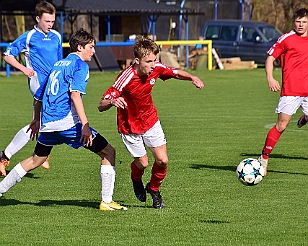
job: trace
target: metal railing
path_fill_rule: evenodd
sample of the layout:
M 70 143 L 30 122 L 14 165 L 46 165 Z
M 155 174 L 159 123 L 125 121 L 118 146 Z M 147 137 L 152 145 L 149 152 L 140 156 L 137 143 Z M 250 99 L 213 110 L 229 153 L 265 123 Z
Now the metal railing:
M 189 55 L 189 51 L 188 46 L 190 45 L 194 45 L 198 44 L 207 45 L 208 49 L 208 70 L 212 70 L 212 41 L 210 40 L 174 40 L 170 41 L 155 41 L 157 45 L 161 46 L 162 45 L 177 45 L 182 46 L 180 45 L 186 46 L 186 53 L 185 57 L 186 59 L 185 63 L 187 68 L 189 63 L 188 59 Z M 97 41 L 96 46 L 100 47 L 107 46 L 133 46 L 135 42 L 98 42 Z M 6 76 L 10 78 L 10 65 L 6 63 Z M 10 43 L 0 43 L 0 47 L 8 47 Z M 69 43 L 63 43 L 62 46 L 64 48 L 69 48 Z

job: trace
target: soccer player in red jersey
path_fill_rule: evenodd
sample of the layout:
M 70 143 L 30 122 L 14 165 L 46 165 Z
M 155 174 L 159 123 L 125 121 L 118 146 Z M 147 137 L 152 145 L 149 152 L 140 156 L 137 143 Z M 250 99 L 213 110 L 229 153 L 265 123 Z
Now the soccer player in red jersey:
M 274 92 L 281 91 L 280 98 L 276 111 L 278 118 L 275 126 L 269 130 L 261 155 L 259 159 L 265 169 L 265 174 L 266 176 L 269 156 L 279 139 L 281 135 L 286 128 L 291 119 L 292 115 L 296 113 L 297 109 L 301 107 L 304 114 L 308 116 L 308 48 L 307 50 L 308 38 L 307 34 L 308 26 L 308 9 L 304 8 L 301 8 L 294 13 L 293 19 L 294 29 L 288 33 L 281 36 L 276 43 L 272 46 L 268 52 L 268 57 L 265 66 L 266 73 L 269 89 Z M 278 81 L 274 79 L 272 71 L 273 71 L 273 63 L 279 56 L 281 60 L 282 72 L 282 88 Z M 306 123 L 301 121 L 301 117 L 297 125 L 300 127 Z
M 157 115 L 157 110 L 152 99 L 152 89 L 158 78 L 165 80 L 172 78 L 183 80 L 190 80 L 195 87 L 202 89 L 204 86 L 203 82 L 197 77 L 185 71 L 172 68 L 165 65 L 157 61 L 157 56 L 159 49 L 155 42 L 148 38 L 142 37 L 138 37 L 133 47 L 134 55 L 134 63 L 119 74 L 114 83 L 104 94 L 98 106 L 100 112 L 108 110 L 113 106 L 117 107 L 117 115 L 118 129 L 127 150 L 135 160 L 131 163 L 131 177 L 136 197 L 142 202 L 146 202 L 146 191 L 151 194 L 154 208 L 164 208 L 164 203 L 160 193 L 160 187 L 165 177 L 168 164 L 168 159 L 166 145 L 166 139 Z M 152 169 L 152 174 L 150 182 L 144 187 L 142 180 L 142 176 L 146 167 L 148 166 L 148 158 L 145 145 L 149 147 L 155 160 Z

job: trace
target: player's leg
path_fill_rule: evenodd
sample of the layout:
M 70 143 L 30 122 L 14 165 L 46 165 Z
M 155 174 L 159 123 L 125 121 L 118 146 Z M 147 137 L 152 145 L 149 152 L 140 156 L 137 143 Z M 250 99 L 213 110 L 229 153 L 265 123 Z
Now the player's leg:
M 40 166 L 47 170 L 50 168 L 49 159 L 51 157 L 47 156 L 46 161 L 45 159 L 44 163 Z
M 116 171 L 115 170 L 115 157 L 116 153 L 114 148 L 109 144 L 105 138 L 98 133 L 95 132 L 93 141 L 92 146 L 84 147 L 100 156 L 102 160 L 101 163 L 101 167 L 100 176 L 101 174 L 102 187 L 101 194 L 102 200 L 100 204 L 100 210 L 127 210 L 127 208 L 113 201 L 113 196 L 115 180 Z M 93 131 L 95 130 L 91 129 L 93 133 Z
M 30 78 L 29 85 L 30 91 L 33 96 L 34 100 L 33 105 L 33 118 L 38 118 L 41 116 L 39 115 L 34 116 L 36 112 L 40 112 L 41 111 L 43 95 L 44 90 L 45 86 L 46 80 L 41 78 L 39 81 L 38 76 L 36 72 L 35 75 Z M 42 167 L 47 170 L 50 168 L 49 161 L 49 155 L 41 166 Z M 41 81 L 44 81 L 44 83 L 41 83 Z M 40 100 L 37 99 L 40 98 Z
M 5 155 L 4 151 L 0 151 L 0 173 L 2 176 L 6 176 L 6 168 L 9 164 L 9 160 L 7 156 Z
M 303 100 L 303 97 L 281 97 L 279 101 L 278 105 L 276 109 L 276 113 L 278 113 L 278 118 L 276 122 L 276 125 L 270 129 L 267 135 L 264 146 L 263 147 L 261 156 L 257 159 L 260 161 L 264 168 L 264 175 L 267 175 L 267 171 L 268 161 L 269 157 L 280 137 L 286 128 L 289 123 L 291 119 L 293 114 L 296 113 L 297 110 L 301 104 Z
M 29 125 L 26 125 L 26 126 L 19 130 L 16 134 L 13 139 L 10 143 L 5 149 L 4 151 L 1 151 L 0 164 L 0 171 L 2 175 L 2 176 L 6 176 L 6 172 L 5 168 L 9 165 L 9 159 L 27 144 L 30 139 L 30 131 L 27 132 L 28 128 L 29 130 Z
M 5 150 L 0 152 L 0 172 L 2 176 L 6 176 L 6 172 L 5 168 L 9 165 L 9 161 L 13 155 L 17 153 L 20 150 L 29 142 L 30 138 L 31 131 L 28 131 L 30 125 L 26 125 L 26 126 L 19 130 L 14 137 Z M 47 159 L 46 160 L 42 165 L 43 168 L 48 169 L 50 168 L 49 163 Z
M 305 97 L 303 101 L 301 106 L 302 108 L 302 110 L 304 114 L 299 118 L 297 122 L 297 126 L 300 128 L 304 126 L 308 123 L 308 97 Z
M 160 193 L 160 187 L 166 175 L 168 164 L 168 159 L 165 136 L 160 123 L 159 120 L 151 129 L 144 134 L 143 138 L 145 143 L 150 149 L 152 153 L 155 160 L 152 169 L 151 181 L 147 184 L 146 188 L 147 192 L 151 194 L 153 201 L 153 208 L 164 208 L 164 203 Z
M 135 195 L 139 201 L 144 202 L 146 201 L 146 193 L 144 185 L 142 179 L 142 177 L 144 173 L 145 168 L 148 166 L 148 157 L 146 154 L 140 157 L 134 157 L 134 161 L 131 164 L 131 178 Z
M 41 165 L 46 159 L 47 156 L 49 155 L 52 148 L 51 146 L 45 146 L 37 142 L 35 149 L 34 154 L 30 157 L 17 164 L 9 173 L 0 183 L 0 196 L 2 196 L 2 194 L 6 192 L 18 182 L 22 181 L 21 180 L 29 171 L 34 169 Z
M 150 182 L 147 184 L 146 188 L 147 192 L 151 194 L 153 201 L 153 207 L 156 208 L 164 208 L 164 203 L 160 193 L 160 187 L 166 175 L 168 164 L 168 159 L 166 147 L 166 144 L 156 147 L 149 147 L 152 152 L 155 159 L 155 161 L 152 168 L 152 173 Z
M 297 123 L 297 127 L 300 128 L 306 125 L 308 121 L 307 117 L 308 116 L 304 114 L 298 119 Z
M 264 146 L 262 150 L 262 154 L 258 159 L 261 163 L 264 169 L 264 176 L 268 175 L 267 174 L 267 169 L 269 156 L 273 150 L 280 137 L 290 121 L 292 116 L 283 113 L 279 113 L 278 118 L 278 119 L 275 126 L 270 129 L 267 135 Z
M 144 173 L 145 168 L 148 166 L 148 157 L 146 154 L 146 150 L 142 136 L 143 135 L 127 134 L 129 135 L 123 134 L 121 134 L 122 140 L 127 150 L 134 159 L 134 160 L 131 164 L 131 178 L 135 195 L 139 201 L 144 202 L 146 201 L 146 192 L 143 184 L 142 177 Z

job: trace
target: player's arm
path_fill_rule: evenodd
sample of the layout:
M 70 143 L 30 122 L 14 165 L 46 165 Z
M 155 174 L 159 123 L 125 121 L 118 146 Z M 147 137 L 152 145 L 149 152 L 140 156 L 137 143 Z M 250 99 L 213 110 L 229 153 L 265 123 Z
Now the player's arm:
M 82 100 L 80 94 L 80 92 L 76 91 L 72 91 L 71 94 L 71 98 L 74 105 L 80 121 L 82 125 L 82 135 L 80 139 L 80 142 L 87 146 L 90 145 L 91 147 L 92 143 L 92 135 L 87 118 L 85 112 Z
M 110 109 L 112 106 L 119 107 L 123 109 L 127 106 L 127 104 L 124 99 L 123 97 L 117 97 L 119 98 L 111 99 L 112 100 L 102 98 L 98 105 L 98 108 L 99 112 L 102 112 Z
M 187 72 L 182 70 L 178 70 L 177 79 L 184 80 L 188 80 L 192 81 L 192 82 L 195 86 L 201 90 L 202 88 L 203 90 L 204 85 L 202 81 L 196 76 L 194 76 L 191 74 Z
M 265 67 L 266 75 L 268 83 L 269 89 L 274 92 L 280 91 L 280 85 L 278 81 L 274 79 L 273 74 L 274 63 L 275 59 L 274 57 L 270 55 L 267 59 L 265 63 Z
M 24 75 L 30 78 L 30 77 L 34 76 L 34 70 L 26 67 L 17 61 L 17 59 L 13 56 L 9 55 L 5 55 L 4 57 L 4 61 L 10 65 L 21 71 Z

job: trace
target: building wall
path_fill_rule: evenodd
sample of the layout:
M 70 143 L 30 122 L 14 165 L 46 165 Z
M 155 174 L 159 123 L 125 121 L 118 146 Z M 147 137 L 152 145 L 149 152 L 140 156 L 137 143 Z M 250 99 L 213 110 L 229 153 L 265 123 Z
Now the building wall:
M 81 27 L 92 33 L 97 41 L 106 41 L 107 29 L 107 16 L 85 15 L 79 15 L 77 18 L 71 17 L 65 20 L 64 25 L 64 41 L 68 41 L 70 35 Z M 148 33 L 151 34 L 151 24 L 149 16 L 135 16 L 130 15 L 126 16 L 111 16 L 111 34 L 123 34 L 123 41 L 128 40 L 128 36 L 134 34 L 139 35 Z M 201 34 L 206 21 L 214 18 L 214 1 L 187 1 L 183 7 L 196 9 L 197 12 L 203 12 L 206 14 L 198 15 L 192 15 L 188 16 L 189 39 L 197 39 Z M 186 37 L 185 15 L 181 22 L 179 15 L 172 15 L 170 16 L 162 15 L 157 17 L 155 32 L 157 40 L 164 40 L 185 39 Z M 220 0 L 218 6 L 218 18 L 225 19 L 237 19 L 241 18 L 240 14 L 240 5 L 238 0 Z M 2 16 L 2 42 L 8 42 L 12 41 L 18 37 L 17 32 L 16 23 L 13 16 Z M 32 16 L 25 16 L 26 30 L 32 29 L 36 23 Z M 54 27 L 56 30 L 60 30 L 60 26 L 57 20 Z M 176 22 L 176 28 L 172 29 L 170 25 L 171 22 Z

